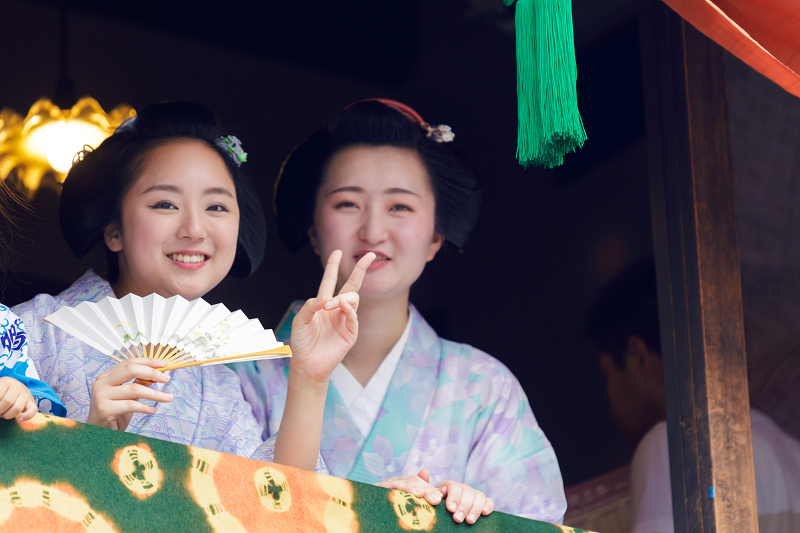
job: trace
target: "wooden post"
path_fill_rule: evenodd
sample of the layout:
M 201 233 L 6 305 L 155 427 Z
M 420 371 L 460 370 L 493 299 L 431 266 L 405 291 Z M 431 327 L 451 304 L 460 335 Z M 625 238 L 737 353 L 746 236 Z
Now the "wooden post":
M 643 0 L 640 22 L 651 186 L 651 197 L 666 396 L 675 532 L 757 533 L 758 528 L 743 324 L 740 270 L 738 252 L 725 85 L 724 51 L 658 0 Z

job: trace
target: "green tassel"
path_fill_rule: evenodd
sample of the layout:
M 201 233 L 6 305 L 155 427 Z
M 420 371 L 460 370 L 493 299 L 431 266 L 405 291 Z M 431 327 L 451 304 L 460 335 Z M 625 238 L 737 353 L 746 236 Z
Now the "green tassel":
M 572 22 L 571 0 L 517 0 L 515 17 L 516 37 L 518 109 L 518 137 L 517 158 L 522 166 L 540 165 L 550 168 L 563 164 L 563 156 L 582 146 L 587 137 L 578 109 L 576 86 L 577 73 Z M 515 0 L 503 0 L 508 6 Z

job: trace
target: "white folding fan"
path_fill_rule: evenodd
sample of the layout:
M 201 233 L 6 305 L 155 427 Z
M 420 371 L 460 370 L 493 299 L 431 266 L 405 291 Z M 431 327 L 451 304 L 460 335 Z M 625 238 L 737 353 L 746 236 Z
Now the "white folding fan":
M 231 313 L 223 304 L 212 305 L 199 298 L 190 302 L 178 295 L 167 299 L 155 294 L 142 298 L 131 293 L 120 299 L 107 297 L 99 302 L 84 302 L 74 307 L 63 307 L 44 319 L 66 331 L 83 342 L 103 352 L 119 362 L 129 358 L 146 357 L 165 360 L 169 365 L 158 369 L 164 371 L 191 366 L 291 356 L 291 348 L 276 340 L 272 330 L 265 330 L 257 319 L 250 319 L 240 310 Z

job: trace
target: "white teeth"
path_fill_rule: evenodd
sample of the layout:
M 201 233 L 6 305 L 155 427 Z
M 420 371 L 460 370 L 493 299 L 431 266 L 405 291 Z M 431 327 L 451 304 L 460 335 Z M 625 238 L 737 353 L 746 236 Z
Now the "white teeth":
M 206 260 L 206 256 L 202 255 L 186 255 L 178 253 L 176 254 L 172 254 L 167 257 L 171 257 L 170 258 L 179 262 L 188 263 L 198 263 L 202 262 Z

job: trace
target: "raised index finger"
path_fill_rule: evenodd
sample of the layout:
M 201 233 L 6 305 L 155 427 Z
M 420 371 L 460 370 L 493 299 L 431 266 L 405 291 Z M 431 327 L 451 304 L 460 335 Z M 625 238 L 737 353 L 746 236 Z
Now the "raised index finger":
M 317 298 L 327 297 L 328 298 L 332 297 L 335 290 L 336 284 L 338 277 L 338 270 L 342 255 L 342 251 L 338 250 L 334 250 L 331 254 L 326 265 L 322 279 L 319 288 Z
M 339 292 L 340 295 L 348 292 L 358 292 L 360 288 L 368 268 L 376 257 L 376 253 L 370 252 L 362 257 L 357 263 L 349 279 L 348 280 Z

